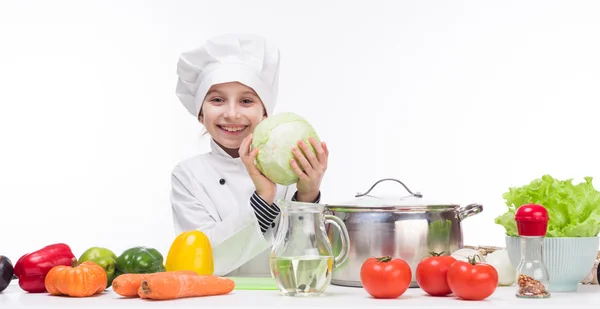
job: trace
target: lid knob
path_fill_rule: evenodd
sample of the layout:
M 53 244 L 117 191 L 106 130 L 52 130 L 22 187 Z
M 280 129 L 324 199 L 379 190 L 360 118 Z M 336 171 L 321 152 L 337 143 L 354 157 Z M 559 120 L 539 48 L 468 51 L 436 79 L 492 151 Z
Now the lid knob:
M 518 208 L 515 215 L 515 220 L 517 224 L 518 232 L 520 236 L 545 236 L 547 231 L 547 225 L 549 220 L 549 216 L 547 210 L 542 205 L 534 204 L 525 204 Z

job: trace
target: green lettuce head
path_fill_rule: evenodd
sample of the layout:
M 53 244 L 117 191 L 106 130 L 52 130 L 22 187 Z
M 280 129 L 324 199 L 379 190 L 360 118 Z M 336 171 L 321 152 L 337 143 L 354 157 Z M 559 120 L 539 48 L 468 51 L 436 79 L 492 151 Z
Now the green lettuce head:
M 312 152 L 316 154 L 316 152 L 310 143 L 308 139 L 313 136 L 318 142 L 321 142 L 315 130 L 307 120 L 300 116 L 290 112 L 285 112 L 274 115 L 267 118 L 257 125 L 253 133 L 252 144 L 252 149 L 258 148 L 259 150 L 255 163 L 258 169 L 269 179 L 275 183 L 282 185 L 289 185 L 297 182 L 298 178 L 291 165 L 290 161 L 294 156 L 291 148 L 298 146 L 298 140 L 303 140 L 308 146 Z
M 507 236 L 518 236 L 517 226 L 514 218 L 517 208 L 523 205 L 532 203 L 544 206 L 548 211 L 549 219 L 546 237 L 596 237 L 600 232 L 600 192 L 595 189 L 592 184 L 592 177 L 584 177 L 584 182 L 574 185 L 572 179 L 560 180 L 554 178 L 549 175 L 545 175 L 521 187 L 511 188 L 503 195 L 509 210 L 495 219 L 495 223 L 504 226 Z

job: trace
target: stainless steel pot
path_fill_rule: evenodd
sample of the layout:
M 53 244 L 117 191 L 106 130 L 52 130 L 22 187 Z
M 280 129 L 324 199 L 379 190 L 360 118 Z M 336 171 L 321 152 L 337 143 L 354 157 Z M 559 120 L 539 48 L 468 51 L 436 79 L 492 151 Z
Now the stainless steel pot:
M 394 179 L 383 179 L 378 181 L 364 194 L 357 194 L 354 201 L 337 205 L 328 203 L 325 208 L 325 213 L 336 216 L 342 220 L 348 230 L 350 238 L 349 255 L 346 261 L 333 271 L 331 283 L 335 285 L 358 287 L 362 287 L 360 279 L 360 270 L 364 261 L 370 257 L 389 256 L 403 259 L 411 266 L 412 274 L 412 281 L 410 287 L 418 287 L 415 274 L 418 263 L 433 252 L 449 255 L 456 250 L 463 247 L 463 234 L 460 222 L 466 218 L 482 212 L 483 208 L 481 204 L 471 204 L 461 207 L 455 204 L 428 202 L 423 199 L 423 195 L 419 193 L 414 193 L 401 181 Z M 374 187 L 382 181 L 394 181 L 400 183 L 411 195 L 393 198 L 377 197 L 368 194 Z M 337 229 L 328 227 L 327 231 L 335 256 L 339 253 L 342 247 L 342 241 Z

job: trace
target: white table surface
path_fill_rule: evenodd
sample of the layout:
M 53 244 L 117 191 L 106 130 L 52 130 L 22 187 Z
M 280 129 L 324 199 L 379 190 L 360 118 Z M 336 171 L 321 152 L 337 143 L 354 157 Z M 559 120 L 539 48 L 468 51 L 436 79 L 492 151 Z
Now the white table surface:
M 498 287 L 495 293 L 484 301 L 468 301 L 460 300 L 452 296 L 446 297 L 434 297 L 426 296 L 420 288 L 411 288 L 398 299 L 387 300 L 371 298 L 362 288 L 353 288 L 331 285 L 324 295 L 316 297 L 283 297 L 276 291 L 259 291 L 235 290 L 227 295 L 191 298 L 162 301 L 143 300 L 138 298 L 123 298 L 115 293 L 109 288 L 98 296 L 85 298 L 75 298 L 51 296 L 45 293 L 39 294 L 29 294 L 21 289 L 14 280 L 7 289 L 0 293 L 0 308 L 143 308 L 193 308 L 197 309 L 206 308 L 307 308 L 311 307 L 322 308 L 394 308 L 399 309 L 420 308 L 508 308 L 512 309 L 523 308 L 531 309 L 536 308 L 592 308 L 597 309 L 600 305 L 600 287 L 596 285 L 581 285 L 578 292 L 562 293 L 553 293 L 549 299 L 519 299 L 514 296 L 515 287 Z

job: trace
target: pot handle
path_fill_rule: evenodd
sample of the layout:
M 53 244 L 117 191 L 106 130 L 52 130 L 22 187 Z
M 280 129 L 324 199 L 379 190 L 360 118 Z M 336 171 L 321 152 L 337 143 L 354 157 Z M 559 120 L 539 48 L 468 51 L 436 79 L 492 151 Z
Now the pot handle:
M 458 217 L 460 221 L 461 221 L 467 218 L 482 212 L 484 207 L 480 204 L 473 203 L 475 204 L 470 204 L 458 210 Z
M 358 193 L 354 196 L 356 197 L 360 197 L 366 195 L 373 190 L 374 187 L 378 184 L 384 181 L 394 181 L 399 183 L 412 195 L 420 198 L 424 196 L 421 193 L 417 192 L 413 193 L 406 185 L 399 180 L 391 178 L 384 178 L 386 179 L 382 179 L 376 182 L 364 193 Z

